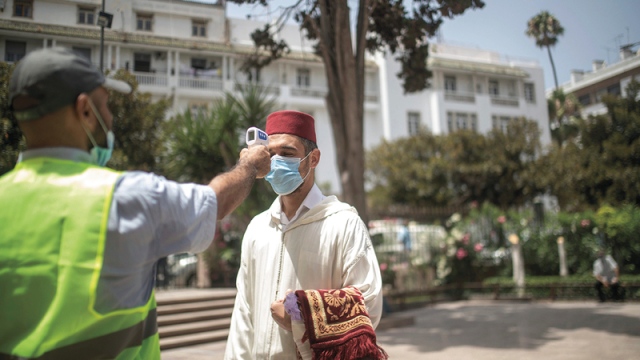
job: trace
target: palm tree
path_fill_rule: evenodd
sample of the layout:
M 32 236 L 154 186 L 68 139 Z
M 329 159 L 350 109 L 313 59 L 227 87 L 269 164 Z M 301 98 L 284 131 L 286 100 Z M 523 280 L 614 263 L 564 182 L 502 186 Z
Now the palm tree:
M 183 114 L 179 114 L 166 123 L 166 151 L 164 155 L 165 176 L 183 182 L 207 183 L 213 176 L 229 169 L 236 163 L 240 151 L 244 146 L 245 130 L 252 125 L 264 128 L 267 115 L 278 107 L 274 97 L 266 89 L 253 83 L 241 88 L 238 93 L 226 93 L 224 97 L 211 101 L 208 109 L 198 112 L 187 111 Z M 254 184 L 251 194 L 234 213 L 245 227 L 253 216 L 268 207 L 275 197 L 266 181 L 259 181 Z M 212 247 L 207 254 L 203 253 L 198 254 L 197 278 L 197 287 L 210 287 L 209 270 L 211 266 L 216 267 L 221 255 L 216 248 Z
M 558 42 L 558 37 L 564 33 L 564 29 L 556 18 L 547 11 L 542 11 L 528 21 L 526 35 L 535 39 L 536 45 L 540 48 L 546 47 L 552 67 L 556 90 L 558 87 L 558 83 L 555 66 L 552 57 L 550 49 L 553 46 Z

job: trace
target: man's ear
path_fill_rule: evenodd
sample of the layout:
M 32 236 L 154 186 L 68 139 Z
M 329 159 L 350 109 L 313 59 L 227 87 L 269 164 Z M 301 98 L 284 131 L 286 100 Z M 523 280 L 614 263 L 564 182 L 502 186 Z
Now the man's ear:
M 311 166 L 314 170 L 318 165 L 320 160 L 321 154 L 320 150 L 316 148 L 317 149 L 313 149 L 310 155 Z
M 83 93 L 78 96 L 74 105 L 74 112 L 77 118 L 86 126 L 88 126 L 90 131 L 93 131 L 95 126 L 97 125 L 95 117 L 89 104 L 89 98 L 87 94 Z

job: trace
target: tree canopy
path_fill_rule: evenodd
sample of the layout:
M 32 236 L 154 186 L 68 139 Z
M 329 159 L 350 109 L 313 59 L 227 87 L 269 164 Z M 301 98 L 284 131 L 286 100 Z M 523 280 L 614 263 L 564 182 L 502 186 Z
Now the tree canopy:
M 159 156 L 163 149 L 163 125 L 170 103 L 169 99 L 164 98 L 154 102 L 149 93 L 141 93 L 138 89 L 138 84 L 134 76 L 125 70 L 121 69 L 114 74 L 114 78 L 122 80 L 130 84 L 133 90 L 129 95 L 111 91 L 108 102 L 108 106 L 114 116 L 113 129 L 115 137 L 115 144 L 112 159 L 108 162 L 109 167 L 120 170 L 140 170 L 154 172 L 161 172 L 161 166 L 158 162 Z
M 640 205 L 640 101 L 637 97 L 640 89 L 640 83 L 632 81 L 627 88 L 625 97 L 607 95 L 601 100 L 607 105 L 608 113 L 577 121 L 578 136 L 561 147 L 556 146 L 550 152 L 540 159 L 539 184 L 558 197 L 561 206 L 568 210 L 577 210 L 585 208 L 593 209 L 606 204 L 617 206 L 624 204 Z
M 540 192 L 535 183 L 534 165 L 536 154 L 540 151 L 539 132 L 536 122 L 524 119 L 519 119 L 510 124 L 505 133 L 497 129 L 485 135 L 466 130 L 457 131 L 446 135 L 436 135 L 423 131 L 415 136 L 384 143 L 369 152 L 367 158 L 369 180 L 373 188 L 369 195 L 373 206 L 384 204 L 406 204 L 422 206 L 457 206 L 473 202 L 490 202 L 502 208 L 521 205 L 534 199 Z

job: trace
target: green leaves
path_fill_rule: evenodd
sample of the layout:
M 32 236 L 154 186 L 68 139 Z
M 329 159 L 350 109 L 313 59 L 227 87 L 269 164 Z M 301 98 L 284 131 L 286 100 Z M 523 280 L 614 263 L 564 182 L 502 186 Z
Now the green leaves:
M 558 42 L 558 36 L 564 35 L 564 29 L 553 15 L 546 11 L 542 11 L 528 21 L 527 26 L 526 35 L 535 39 L 537 45 L 539 48 L 553 46 Z
M 579 119 L 575 123 L 578 136 L 561 146 L 555 146 L 539 160 L 540 170 L 539 186 L 546 188 L 557 197 L 562 208 L 569 210 L 578 210 L 588 208 L 596 208 L 605 204 L 620 206 L 627 204 L 640 205 L 640 105 L 633 92 L 638 83 L 632 82 L 626 98 L 609 96 L 602 98 L 608 108 L 608 114 L 588 117 L 588 119 Z
M 122 69 L 115 73 L 114 78 L 122 80 L 130 84 L 133 90 L 131 94 L 123 94 L 115 92 L 110 93 L 108 105 L 114 117 L 113 129 L 116 140 L 113 156 L 107 166 L 120 170 L 139 170 L 155 172 L 162 172 L 162 165 L 159 161 L 159 156 L 163 149 L 163 125 L 167 111 L 170 105 L 170 100 L 165 98 L 154 101 L 149 93 L 142 93 L 138 91 L 138 86 L 135 76 Z
M 241 89 L 239 94 L 226 93 L 224 97 L 212 101 L 209 108 L 205 111 L 194 113 L 189 110 L 176 116 L 166 123 L 166 151 L 163 156 L 165 174 L 170 178 L 180 181 L 207 183 L 216 175 L 228 170 L 236 164 L 240 151 L 245 145 L 244 141 L 246 129 L 252 126 L 263 128 L 268 114 L 276 108 L 275 99 L 267 93 L 265 89 L 258 85 L 247 85 Z M 248 220 L 254 215 L 268 207 L 275 195 L 264 180 L 257 180 L 250 195 L 235 213 Z
M 539 192 L 534 181 L 535 175 L 534 163 L 536 154 L 540 150 L 539 131 L 535 122 L 521 119 L 511 123 L 506 132 L 494 131 L 486 135 L 468 131 L 459 131 L 446 135 L 437 136 L 427 132 L 422 132 L 415 136 L 384 143 L 367 153 L 367 179 L 372 186 L 369 196 L 373 207 L 391 203 L 399 203 L 422 206 L 454 206 L 473 201 L 483 202 L 488 201 L 502 207 L 517 205 L 533 199 Z
M 15 65 L 2 62 L 0 62 L 0 175 L 10 171 L 15 165 L 20 151 L 24 149 L 26 145 L 20 129 L 10 109 L 9 98 L 9 81 Z

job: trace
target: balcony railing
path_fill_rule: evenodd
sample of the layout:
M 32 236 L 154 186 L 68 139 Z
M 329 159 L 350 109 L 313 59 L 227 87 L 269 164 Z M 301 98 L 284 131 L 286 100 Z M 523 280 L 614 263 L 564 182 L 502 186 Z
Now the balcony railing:
M 280 87 L 260 84 L 250 83 L 240 83 L 238 82 L 234 84 L 234 90 L 237 91 L 241 91 L 244 87 L 251 86 L 256 86 L 262 89 L 265 93 L 275 95 L 280 95 Z
M 475 94 L 471 92 L 446 91 L 445 92 L 445 100 L 451 101 L 466 102 L 474 103 L 475 101 Z
M 185 88 L 197 89 L 206 90 L 217 90 L 222 91 L 224 87 L 223 80 L 219 78 L 215 78 L 191 77 L 179 76 L 179 86 Z
M 291 96 L 311 97 L 318 98 L 323 98 L 326 96 L 328 91 L 327 88 L 323 88 L 315 87 L 317 88 L 309 87 L 291 87 Z M 365 102 L 378 102 L 378 96 L 377 92 L 365 92 L 364 99 L 365 97 Z
M 168 83 L 166 74 L 143 73 L 137 72 L 139 73 L 133 73 L 139 85 L 154 86 L 167 86 Z
M 495 105 L 511 106 L 516 107 L 519 105 L 519 101 L 517 97 L 513 96 L 503 97 L 494 95 L 490 95 L 491 97 L 491 103 Z
M 377 102 L 378 100 L 378 94 L 375 92 L 365 92 L 365 97 L 364 95 L 365 102 Z
M 292 87 L 291 90 L 291 95 L 294 96 L 301 96 L 308 97 L 323 98 L 327 93 L 327 89 L 325 88 L 300 87 L 299 87 Z

